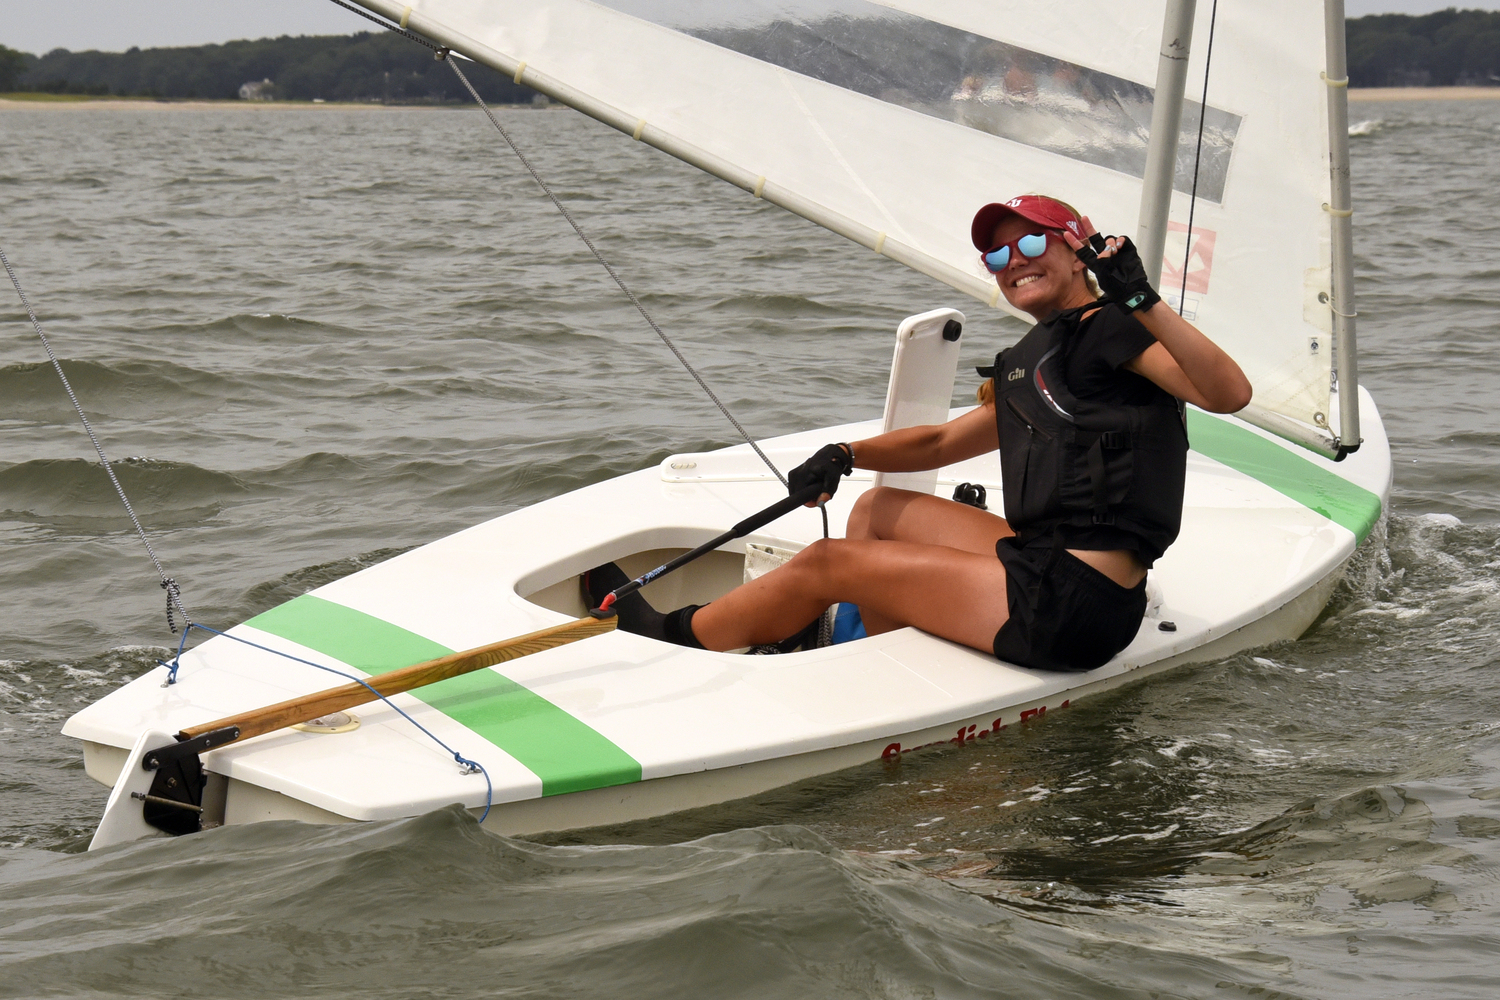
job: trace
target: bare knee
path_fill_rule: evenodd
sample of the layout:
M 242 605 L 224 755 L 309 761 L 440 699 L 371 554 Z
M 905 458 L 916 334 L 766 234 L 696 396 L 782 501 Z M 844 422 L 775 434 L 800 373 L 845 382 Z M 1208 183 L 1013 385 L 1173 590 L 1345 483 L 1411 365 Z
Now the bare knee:
M 853 539 L 888 539 L 894 537 L 894 525 L 902 510 L 921 494 L 890 487 L 874 487 L 861 494 L 851 511 L 848 522 L 847 537 Z
M 840 549 L 847 544 L 843 539 L 819 539 L 805 547 L 778 571 L 788 577 L 784 582 L 792 587 L 795 592 L 811 597 L 820 597 L 835 590 L 841 556 Z
M 803 574 L 818 576 L 826 575 L 837 557 L 835 553 L 838 546 L 835 539 L 824 538 L 816 540 L 798 552 L 787 565 Z

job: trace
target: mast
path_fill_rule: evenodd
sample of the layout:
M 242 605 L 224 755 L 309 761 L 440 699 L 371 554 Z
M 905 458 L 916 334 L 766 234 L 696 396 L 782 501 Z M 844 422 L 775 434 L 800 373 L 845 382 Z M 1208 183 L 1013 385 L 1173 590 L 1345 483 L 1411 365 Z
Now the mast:
M 1334 343 L 1340 407 L 1340 436 L 1335 438 L 1252 402 L 1237 414 L 1242 419 L 1337 461 L 1358 447 L 1358 407 L 1352 278 L 1352 228 L 1350 224 L 1346 65 L 1343 0 L 1324 0 L 1331 163 L 1331 203 L 1324 206 L 1332 218 Z M 1167 0 L 1136 242 L 1150 281 L 1159 287 L 1168 218 L 1173 191 L 1196 0 Z
M 1341 455 L 1355 451 L 1361 443 L 1358 396 L 1352 237 L 1352 211 L 1348 133 L 1346 32 L 1344 0 L 1325 0 L 1326 73 L 1330 153 L 1330 202 L 1322 207 L 1330 214 L 1332 249 L 1332 312 L 1335 358 L 1335 372 L 1339 403 L 1339 442 Z
M 1166 230 L 1177 163 L 1177 155 L 1196 0 L 1168 0 L 1162 38 L 1136 242 L 1148 276 L 1154 287 L 1160 284 Z M 1341 0 L 1329 0 L 1338 3 L 1342 10 Z

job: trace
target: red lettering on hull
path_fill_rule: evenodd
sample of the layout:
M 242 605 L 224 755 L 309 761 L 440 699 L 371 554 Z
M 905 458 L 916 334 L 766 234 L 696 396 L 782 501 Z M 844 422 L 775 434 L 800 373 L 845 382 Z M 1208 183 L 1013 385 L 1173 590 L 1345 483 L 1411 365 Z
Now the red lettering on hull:
M 913 747 L 904 746 L 898 742 L 889 743 L 881 753 L 881 760 L 891 760 L 904 753 L 944 744 L 962 744 L 973 740 L 986 738 L 990 735 L 998 733 L 1008 728 L 1003 722 L 1001 717 L 996 717 L 988 729 L 978 729 L 977 724 L 959 728 L 953 738 Z M 1047 710 L 1046 705 L 1020 712 L 1019 721 L 1023 723 L 1044 716 Z M 1070 706 L 1070 700 L 1064 700 L 1057 708 L 1066 708 Z

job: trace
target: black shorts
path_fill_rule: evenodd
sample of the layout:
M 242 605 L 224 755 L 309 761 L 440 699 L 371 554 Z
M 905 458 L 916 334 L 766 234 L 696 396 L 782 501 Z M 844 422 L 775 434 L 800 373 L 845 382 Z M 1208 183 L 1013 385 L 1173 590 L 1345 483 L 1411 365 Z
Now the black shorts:
M 1021 548 L 1012 537 L 997 542 L 997 554 L 1006 570 L 1009 618 L 996 634 L 993 647 L 996 658 L 1022 666 L 1059 671 L 1091 670 L 1107 662 L 1134 639 L 1143 619 L 1147 602 L 1144 578 L 1135 588 L 1125 588 L 1063 549 L 1054 550 L 1051 538 L 1038 539 Z

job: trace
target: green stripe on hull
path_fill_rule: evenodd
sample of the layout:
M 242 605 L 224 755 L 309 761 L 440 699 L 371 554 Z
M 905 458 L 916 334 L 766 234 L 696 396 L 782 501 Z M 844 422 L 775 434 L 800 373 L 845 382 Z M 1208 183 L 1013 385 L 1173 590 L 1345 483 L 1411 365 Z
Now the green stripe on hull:
M 505 751 L 542 779 L 544 796 L 640 781 L 641 764 L 610 740 L 550 702 L 490 668 L 476 671 L 409 692 Z M 383 620 L 312 595 L 304 595 L 253 618 L 245 624 L 319 651 L 370 675 L 450 654 L 454 650 Z
M 1230 422 L 1190 408 L 1187 413 L 1189 436 L 1192 449 L 1257 480 L 1352 531 L 1362 543 L 1381 515 L 1381 501 L 1379 497 L 1282 446 Z

